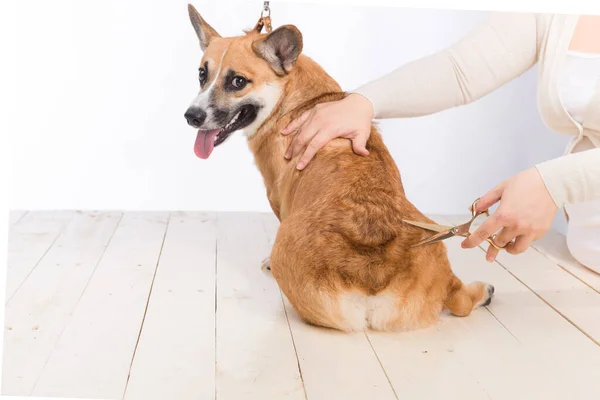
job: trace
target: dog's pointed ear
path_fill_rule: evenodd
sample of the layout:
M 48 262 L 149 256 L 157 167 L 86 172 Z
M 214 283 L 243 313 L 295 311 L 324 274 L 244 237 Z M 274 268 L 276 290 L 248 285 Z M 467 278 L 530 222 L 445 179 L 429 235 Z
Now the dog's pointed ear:
M 289 72 L 293 67 L 302 50 L 303 45 L 302 36 L 299 30 L 294 25 L 283 25 L 269 34 L 253 42 L 252 47 L 255 53 L 260 57 L 266 60 L 277 75 L 282 76 Z
M 188 10 L 190 19 L 194 29 L 199 39 L 202 52 L 205 51 L 209 44 L 212 39 L 216 38 L 221 37 L 201 16 L 192 4 L 188 4 Z

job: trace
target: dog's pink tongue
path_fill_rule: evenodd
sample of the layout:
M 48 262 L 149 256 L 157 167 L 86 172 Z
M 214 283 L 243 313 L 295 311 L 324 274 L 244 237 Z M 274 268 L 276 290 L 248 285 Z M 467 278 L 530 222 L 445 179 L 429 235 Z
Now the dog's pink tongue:
M 198 157 L 206 160 L 214 149 L 214 140 L 215 136 L 219 133 L 219 130 L 198 130 L 197 136 L 194 147 L 194 152 Z

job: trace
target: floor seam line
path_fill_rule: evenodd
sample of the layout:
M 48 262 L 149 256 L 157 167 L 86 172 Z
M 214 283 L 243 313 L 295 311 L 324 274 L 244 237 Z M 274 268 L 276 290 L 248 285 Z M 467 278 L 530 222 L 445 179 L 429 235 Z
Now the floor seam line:
M 144 325 L 148 310 L 156 277 L 160 263 L 166 240 L 167 234 L 169 229 L 171 217 L 171 213 L 169 212 L 162 241 L 160 250 L 157 259 L 156 264 L 145 307 L 144 312 L 137 337 L 128 371 L 127 377 L 123 393 L 122 399 L 125 398 L 130 380 L 131 372 L 137 351 L 140 339 L 143 331 Z
M 377 353 L 373 345 L 367 332 L 365 331 L 364 330 L 364 334 L 376 358 L 389 384 L 396 399 L 399 400 L 398 394 L 397 393 L 393 385 L 387 372 L 384 367 L 382 362 Z
M 39 265 L 53 247 L 58 240 L 63 234 L 67 227 L 72 221 L 76 215 L 72 215 L 68 221 L 62 226 L 58 234 L 53 240 L 48 248 L 44 252 L 34 265 L 32 269 L 28 273 L 19 285 L 5 302 L 6 307 L 12 299 L 30 277 L 34 270 L 36 270 Z
M 11 224 L 9 228 L 12 228 L 22 221 L 30 212 L 30 210 L 25 210 L 24 214 L 19 217 L 17 221 L 16 221 L 12 224 Z
M 587 282 L 580 277 L 576 275 L 568 269 L 563 266 L 561 262 L 553 259 L 545 253 L 539 249 L 533 244 L 531 246 L 535 251 L 539 253 L 547 259 L 557 264 L 558 268 L 559 267 L 570 275 L 572 276 L 594 291 L 600 294 L 600 290 L 592 286 Z M 584 266 L 582 266 L 582 268 L 587 268 Z
M 279 290 L 284 311 L 292 343 L 296 358 L 299 375 L 302 385 L 305 399 L 308 399 L 307 393 L 299 358 L 297 349 L 293 333 L 289 319 L 287 308 L 285 305 L 283 294 L 281 290 Z
M 518 342 L 516 343 L 522 344 L 522 342 L 507 328 L 504 324 L 493 312 L 490 308 L 489 304 L 488 306 L 485 306 L 485 308 L 500 325 Z

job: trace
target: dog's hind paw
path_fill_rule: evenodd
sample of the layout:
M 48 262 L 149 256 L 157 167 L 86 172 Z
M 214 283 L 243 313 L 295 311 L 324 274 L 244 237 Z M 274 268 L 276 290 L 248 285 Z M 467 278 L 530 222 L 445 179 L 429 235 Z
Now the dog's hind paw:
M 493 285 L 487 284 L 486 287 L 486 296 L 481 306 L 488 306 L 492 301 L 493 295 L 495 291 L 495 289 Z

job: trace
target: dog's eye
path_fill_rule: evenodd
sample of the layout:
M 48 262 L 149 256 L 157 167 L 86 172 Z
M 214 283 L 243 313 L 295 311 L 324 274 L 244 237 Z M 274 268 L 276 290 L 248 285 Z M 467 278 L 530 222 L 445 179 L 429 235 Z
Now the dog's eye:
M 238 89 L 240 89 L 247 85 L 247 79 L 241 76 L 235 76 L 232 80 L 231 84 L 233 88 Z
M 199 67 L 199 80 L 201 85 L 204 85 L 205 81 L 206 83 L 207 76 L 207 72 L 205 68 L 201 67 L 200 69 Z

